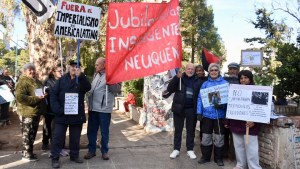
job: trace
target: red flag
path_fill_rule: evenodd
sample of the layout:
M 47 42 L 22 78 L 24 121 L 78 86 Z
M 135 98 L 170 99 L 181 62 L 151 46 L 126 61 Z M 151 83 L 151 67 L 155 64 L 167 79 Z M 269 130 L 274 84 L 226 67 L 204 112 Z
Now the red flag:
M 178 0 L 173 0 L 168 3 L 109 3 L 106 39 L 106 79 L 108 84 L 114 84 L 122 81 L 134 79 L 159 73 L 168 70 L 181 67 L 182 53 L 182 48 L 179 24 L 179 4 Z
M 215 63 L 219 62 L 219 58 L 214 55 L 210 52 L 208 51 L 204 48 L 203 47 L 202 54 L 202 63 L 204 70 L 208 71 L 208 68 L 209 64 L 214 63 Z

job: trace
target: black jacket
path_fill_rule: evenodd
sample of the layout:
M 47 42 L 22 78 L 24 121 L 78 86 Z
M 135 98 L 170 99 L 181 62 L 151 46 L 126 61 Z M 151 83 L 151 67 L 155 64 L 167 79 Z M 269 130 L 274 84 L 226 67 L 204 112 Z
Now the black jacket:
M 81 124 L 85 122 L 86 122 L 85 112 L 84 105 L 84 99 L 85 93 L 89 91 L 91 89 L 91 85 L 84 74 L 82 73 L 78 78 L 78 85 L 76 82 L 76 78 L 72 79 L 69 73 L 67 73 L 67 74 L 63 76 L 58 80 L 53 88 L 50 92 L 50 99 L 51 109 L 55 114 L 55 121 L 56 123 L 65 124 Z M 79 98 L 78 105 L 78 115 L 65 115 L 64 113 L 65 93 L 78 93 Z
M 179 84 L 181 79 L 176 76 L 174 76 L 172 80 L 170 82 L 167 88 L 167 90 L 169 93 L 173 93 L 175 92 L 171 109 L 174 114 L 182 114 L 184 109 L 186 96 L 186 87 L 185 85 L 188 78 L 188 77 L 184 72 L 182 75 L 181 86 L 181 90 L 179 90 L 180 86 Z M 195 76 L 190 77 L 194 79 L 193 84 L 193 99 L 194 111 L 196 115 L 197 98 L 199 93 L 199 90 L 202 84 L 205 80 L 196 78 Z

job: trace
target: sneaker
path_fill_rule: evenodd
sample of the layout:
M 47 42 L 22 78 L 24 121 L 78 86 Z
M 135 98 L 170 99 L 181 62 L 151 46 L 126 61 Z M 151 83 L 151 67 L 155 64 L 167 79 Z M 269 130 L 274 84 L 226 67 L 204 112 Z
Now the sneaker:
M 84 157 L 84 159 L 90 159 L 96 156 L 96 154 L 94 153 L 88 152 Z
M 29 156 L 23 156 L 22 159 L 24 161 L 33 162 L 38 161 L 38 158 L 36 156 L 32 155 L 32 156 L 27 157 Z
M 174 151 L 170 154 L 170 158 L 175 159 L 178 155 L 179 157 L 179 151 L 177 150 L 172 150 Z
M 60 168 L 60 164 L 58 159 L 53 158 L 52 161 L 52 168 Z
M 196 159 L 197 158 L 194 152 L 195 151 L 187 151 L 187 155 L 191 158 L 189 159 Z
M 102 159 L 105 160 L 109 160 L 109 155 L 107 153 L 103 153 L 102 155 Z
M 62 149 L 60 153 L 60 155 L 64 157 L 69 156 L 69 152 L 67 150 L 63 149 Z

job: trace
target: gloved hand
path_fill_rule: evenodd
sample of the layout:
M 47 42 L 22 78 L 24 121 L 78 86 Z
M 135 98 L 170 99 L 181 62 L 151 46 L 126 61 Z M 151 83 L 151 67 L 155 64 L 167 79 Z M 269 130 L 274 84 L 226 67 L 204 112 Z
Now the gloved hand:
M 197 115 L 197 120 L 201 122 L 203 119 L 203 115 Z

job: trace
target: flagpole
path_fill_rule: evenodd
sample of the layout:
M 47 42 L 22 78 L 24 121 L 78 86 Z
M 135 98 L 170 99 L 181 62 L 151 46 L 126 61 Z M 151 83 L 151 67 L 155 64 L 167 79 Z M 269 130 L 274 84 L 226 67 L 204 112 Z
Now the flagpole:
M 77 39 L 77 49 L 78 53 L 77 54 L 77 64 L 76 68 L 80 68 L 79 64 L 80 60 L 80 39 Z M 78 85 L 78 76 L 76 76 L 76 82 Z

